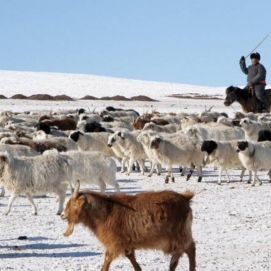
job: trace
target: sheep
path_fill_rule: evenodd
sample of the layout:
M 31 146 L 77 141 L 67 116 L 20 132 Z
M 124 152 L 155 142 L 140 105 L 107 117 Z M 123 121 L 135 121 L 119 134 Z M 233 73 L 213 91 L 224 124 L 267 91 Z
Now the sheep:
M 190 271 L 196 271 L 196 246 L 192 236 L 192 221 L 193 217 L 190 202 L 194 195 L 191 191 L 186 191 L 182 194 L 172 191 L 153 191 L 140 193 L 136 195 L 117 194 L 113 195 L 107 195 L 100 193 L 89 191 L 79 191 L 80 184 L 79 180 L 72 196 L 69 200 L 61 216 L 62 220 L 67 221 L 68 225 L 63 236 L 69 237 L 73 232 L 75 225 L 81 223 L 93 232 L 106 249 L 104 262 L 101 271 L 108 271 L 110 267 L 111 262 L 120 255 L 125 255 L 130 261 L 135 271 L 140 271 L 141 269 L 135 258 L 135 249 L 158 249 L 171 256 L 169 270 L 173 271 L 176 270 L 180 257 L 185 253 L 188 255 Z
M 79 150 L 82 151 L 99 151 L 108 154 L 109 156 L 116 157 L 116 156 L 112 149 L 107 145 L 108 137 L 110 134 L 106 132 L 96 133 L 83 133 L 79 131 L 75 131 L 70 133 L 69 138 L 76 142 Z
M 118 193 L 120 191 L 119 186 L 116 180 L 116 169 L 117 169 L 115 161 L 109 156 L 103 153 L 95 151 L 90 152 L 90 151 L 81 152 L 77 151 L 71 151 L 59 154 L 56 150 L 46 151 L 43 155 L 60 155 L 66 158 L 68 162 L 71 169 L 71 175 L 69 181 L 74 184 L 79 178 L 83 182 L 87 184 L 95 184 L 99 186 L 102 192 L 104 192 L 106 188 L 106 184 L 112 185 Z
M 214 163 L 216 167 L 217 165 L 219 168 L 219 178 L 218 182 L 219 186 L 221 183 L 221 176 L 223 171 L 225 170 L 226 175 L 228 184 L 230 182 L 230 178 L 228 174 L 227 169 L 238 167 L 241 167 L 242 171 L 241 170 L 240 181 L 242 181 L 245 172 L 245 168 L 243 167 L 241 162 L 236 151 L 237 141 L 238 140 L 226 141 L 225 141 L 204 140 L 201 147 L 201 151 L 206 152 L 207 152 L 208 156 L 208 162 L 210 163 Z M 250 174 L 250 178 L 248 182 L 249 183 L 250 183 L 251 177 L 251 172 L 249 172 Z
M 199 125 L 199 124 L 189 127 L 184 130 L 184 133 L 191 137 L 195 137 L 197 139 L 201 141 L 212 138 L 213 139 L 221 141 L 225 141 L 239 139 L 244 139 L 245 135 L 244 131 L 240 128 L 236 127 L 233 128 L 219 123 L 207 123 L 209 124 L 205 124 Z
M 67 187 L 67 182 L 72 173 L 68 161 L 62 156 L 42 156 L 42 155 L 34 157 L 16 157 L 11 155 L 7 152 L 0 152 L 0 174 L 1 178 L 0 181 L 6 189 L 12 191 L 7 207 L 2 215 L 6 215 L 10 212 L 12 204 L 17 197 L 21 194 L 25 194 L 32 206 L 33 214 L 37 215 L 37 209 L 32 197 L 32 195 L 40 192 L 43 193 L 49 192 L 56 193 L 59 199 L 59 205 L 57 213 L 59 216 L 63 210 L 63 206 L 65 198 L 65 194 Z
M 246 169 L 253 171 L 253 181 L 252 186 L 256 186 L 255 185 L 256 178 L 261 186 L 262 182 L 257 175 L 258 170 L 269 170 L 269 182 L 271 182 L 271 175 L 270 171 L 271 165 L 271 142 L 267 141 L 254 143 L 255 142 L 242 141 L 238 141 L 237 144 L 237 148 L 236 150 L 238 153 L 239 158 Z
M 158 132 L 170 133 L 174 133 L 181 130 L 181 126 L 180 126 L 176 124 L 170 124 L 162 126 L 160 126 L 156 124 L 153 122 L 149 122 L 144 125 L 143 130 L 152 130 Z
M 195 142 L 192 141 L 182 146 L 179 146 L 171 142 L 171 140 L 164 139 L 159 136 L 153 136 L 150 141 L 150 148 L 153 149 L 156 160 L 163 164 L 167 166 L 168 170 L 166 177 L 165 182 L 168 183 L 168 179 L 170 174 L 173 182 L 175 181 L 174 177 L 172 173 L 172 165 L 182 165 L 187 166 L 193 165 L 197 167 L 199 177 L 197 182 L 201 182 L 202 178 L 202 167 L 204 159 L 204 156 Z M 186 177 L 188 181 L 193 171 L 191 170 L 190 174 Z
M 141 169 L 141 174 L 144 175 L 145 170 L 144 161 L 146 158 L 146 154 L 143 147 L 141 143 L 136 140 L 136 134 L 134 134 L 130 132 L 120 131 L 116 131 L 113 135 L 110 147 L 114 144 L 118 144 L 120 148 L 124 155 L 124 156 L 129 157 L 129 165 L 127 173 L 127 175 L 130 175 L 134 161 L 138 161 L 139 165 Z
M 245 118 L 240 121 L 240 125 L 243 130 L 244 130 L 245 134 L 245 139 L 248 141 L 256 142 L 258 137 L 258 132 L 261 130 L 267 129 L 270 130 L 271 128 L 271 124 L 264 122 L 259 122 L 251 120 L 247 118 Z

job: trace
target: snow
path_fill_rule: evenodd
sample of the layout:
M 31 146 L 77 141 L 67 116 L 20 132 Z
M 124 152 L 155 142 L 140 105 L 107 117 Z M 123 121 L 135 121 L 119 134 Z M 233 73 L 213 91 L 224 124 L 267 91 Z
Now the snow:
M 221 186 L 217 186 L 218 173 L 211 165 L 203 169 L 203 182 L 198 184 L 196 171 L 187 183 L 175 167 L 175 183 L 164 184 L 164 175 L 151 177 L 143 176 L 138 172 L 134 172 L 129 176 L 117 172 L 117 178 L 122 192 L 133 194 L 138 192 L 151 190 L 172 189 L 179 192 L 189 189 L 198 193 L 193 199 L 192 206 L 194 216 L 193 233 L 197 248 L 197 270 L 216 271 L 261 270 L 271 270 L 270 256 L 271 230 L 271 216 L 270 185 L 267 180 L 266 172 L 261 172 L 260 177 L 263 181 L 263 185 L 252 187 L 245 182 L 239 183 L 240 170 L 230 170 L 232 182 L 228 185 L 223 177 Z M 212 88 L 153 82 L 149 82 L 84 75 L 37 73 L 0 71 L 0 93 L 7 96 L 19 93 L 26 95 L 45 93 L 53 95 L 64 94 L 75 97 L 81 97 L 88 94 L 94 96 L 125 95 L 126 97 L 143 94 L 161 101 L 157 102 L 80 101 L 66 102 L 33 101 L 13 100 L 0 100 L 0 110 L 24 111 L 29 110 L 52 110 L 57 112 L 66 109 L 75 109 L 80 107 L 100 110 L 109 105 L 125 108 L 134 108 L 141 113 L 155 109 L 162 112 L 200 112 L 214 104 L 213 110 L 222 111 L 232 115 L 234 109 L 224 107 L 223 100 L 202 100 L 169 98 L 164 96 L 169 94 L 184 93 L 196 93 L 213 95 L 217 96 L 224 92 L 224 88 Z M 9 216 L 1 216 L 0 225 L 0 252 L 1 270 L 54 270 L 58 271 L 71 270 L 100 270 L 104 257 L 104 249 L 92 233 L 81 226 L 76 226 L 74 232 L 68 239 L 62 235 L 68 225 L 56 215 L 58 205 L 55 200 L 55 195 L 49 195 L 45 198 L 34 198 L 38 211 L 38 216 L 31 216 L 31 207 L 26 197 L 22 196 L 15 201 Z M 150 271 L 161 271 L 168 270 L 170 258 L 159 251 L 136 251 L 137 259 L 143 270 Z M 133 270 L 131 265 L 125 257 L 120 257 L 113 262 L 110 270 L 119 271 Z M 176 270 L 188 270 L 188 262 L 187 257 L 183 256 Z M 9 192 L 5 197 L 0 199 L 0 213 L 8 203 Z M 114 189 L 108 186 L 107 193 L 113 193 Z M 240 105 L 234 104 L 235 110 L 240 110 Z M 26 236 L 27 240 L 17 240 L 21 236 Z M 67 201 L 70 194 L 68 190 Z

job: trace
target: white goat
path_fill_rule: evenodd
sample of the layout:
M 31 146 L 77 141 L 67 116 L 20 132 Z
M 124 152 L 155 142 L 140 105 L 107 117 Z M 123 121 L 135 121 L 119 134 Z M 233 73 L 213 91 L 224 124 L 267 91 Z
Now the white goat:
M 12 191 L 7 207 L 3 214 L 6 215 L 10 212 L 11 206 L 15 199 L 21 194 L 25 194 L 32 205 L 33 210 L 33 214 L 37 214 L 37 209 L 32 197 L 33 194 L 50 192 L 58 194 L 59 202 L 59 207 L 57 213 L 59 216 L 63 210 L 63 206 L 65 198 L 65 194 L 67 187 L 67 183 L 72 173 L 67 159 L 63 156 L 53 155 L 55 156 L 42 156 L 42 155 L 34 157 L 16 157 L 11 155 L 7 152 L 0 152 L 0 168 L 1 182 L 8 190 Z
M 124 156 L 129 157 L 129 165 L 127 173 L 127 175 L 130 175 L 134 161 L 138 161 L 139 164 L 141 169 L 141 173 L 144 174 L 145 170 L 144 161 L 146 158 L 146 154 L 142 145 L 140 142 L 138 142 L 136 138 L 137 134 L 129 132 L 120 131 L 116 131 L 113 136 L 111 142 L 112 145 L 117 143 L 121 150 L 124 154 Z
M 154 152 L 150 147 L 150 140 L 151 136 L 158 134 L 156 132 L 146 131 L 142 131 L 137 137 L 137 141 L 141 143 L 143 146 L 145 153 L 149 160 L 151 164 L 151 169 L 148 175 L 148 177 L 151 177 L 153 173 L 155 168 L 156 168 L 158 176 L 159 175 L 161 174 L 161 165 L 156 159 L 156 155 L 155 157 Z
M 75 183 L 78 179 L 82 182 L 88 184 L 92 184 L 97 185 L 101 188 L 101 192 L 105 192 L 106 184 L 112 185 L 118 193 L 120 191 L 119 186 L 116 180 L 116 169 L 117 169 L 115 161 L 109 156 L 103 153 L 95 151 L 86 151 L 82 152 L 78 151 L 72 151 L 59 154 L 56 150 L 51 151 L 46 151 L 44 155 L 60 155 L 66 158 L 70 166 L 71 171 L 70 182 Z
M 0 152 L 4 152 L 6 151 L 10 154 L 14 156 L 28 156 L 26 157 L 38 156 L 41 154 L 32 148 L 27 146 L 19 145 L 11 145 L 0 143 Z M 1 188 L 2 190 L 0 196 L 0 197 L 4 197 L 5 193 L 5 189 L 3 185 Z

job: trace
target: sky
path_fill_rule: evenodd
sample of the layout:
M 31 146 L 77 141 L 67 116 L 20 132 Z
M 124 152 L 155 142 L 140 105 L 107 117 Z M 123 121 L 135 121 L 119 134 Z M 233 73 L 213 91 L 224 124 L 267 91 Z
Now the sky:
M 246 75 L 242 73 L 239 67 L 239 60 L 242 55 L 246 56 L 266 35 L 271 34 L 271 0 L 265 0 L 226 0 L 185 0 L 73 0 L 0 0 L 0 70 L 31 71 L 88 74 L 134 79 L 177 83 L 215 87 L 246 84 Z M 271 83 L 271 35 L 260 46 L 257 50 L 261 55 L 261 63 L 267 68 L 267 83 Z M 248 56 L 247 64 L 251 63 Z

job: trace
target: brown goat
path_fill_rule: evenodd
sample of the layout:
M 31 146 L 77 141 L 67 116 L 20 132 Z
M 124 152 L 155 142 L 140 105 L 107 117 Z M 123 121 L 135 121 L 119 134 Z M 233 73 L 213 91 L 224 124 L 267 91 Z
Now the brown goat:
M 55 126 L 59 129 L 63 131 L 70 130 L 76 130 L 76 123 L 74 119 L 70 117 L 66 117 L 68 118 L 58 119 L 45 119 L 42 121 L 41 122 L 45 123 L 49 126 Z
M 68 236 L 72 234 L 75 224 L 81 223 L 92 231 L 106 248 L 105 259 L 101 271 L 108 271 L 112 261 L 120 255 L 125 255 L 130 261 L 135 271 L 140 271 L 141 269 L 135 258 L 135 249 L 157 249 L 171 255 L 169 270 L 174 271 L 178 265 L 179 259 L 185 252 L 188 256 L 189 260 L 189 271 L 195 271 L 196 266 L 196 262 L 195 258 L 196 252 L 195 244 L 192 237 L 192 210 L 190 206 L 190 201 L 194 195 L 192 191 L 187 191 L 182 194 L 172 191 L 144 192 L 136 195 L 127 195 L 122 193 L 111 195 L 90 191 L 82 191 L 79 193 L 80 182 L 78 180 L 74 192 L 61 216 L 62 219 L 68 221 L 68 226 L 64 235 Z
M 132 125 L 134 129 L 135 130 L 139 130 L 143 129 L 143 128 L 146 123 L 152 122 L 158 125 L 164 126 L 165 125 L 169 124 L 169 122 L 165 120 L 161 119 L 155 119 L 151 120 L 151 118 L 145 118 L 141 116 L 139 117 L 135 120 L 133 121 Z
M 18 139 L 14 141 L 14 139 L 9 139 L 5 140 L 5 144 L 16 145 L 23 145 L 28 146 L 32 148 L 38 152 L 42 153 L 47 150 L 53 149 L 57 149 L 57 151 L 61 152 L 65 152 L 67 151 L 67 147 L 63 145 L 58 142 L 53 140 L 35 141 L 25 138 L 16 138 Z

